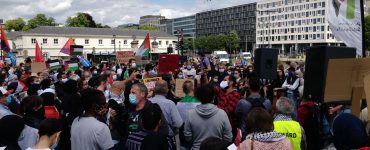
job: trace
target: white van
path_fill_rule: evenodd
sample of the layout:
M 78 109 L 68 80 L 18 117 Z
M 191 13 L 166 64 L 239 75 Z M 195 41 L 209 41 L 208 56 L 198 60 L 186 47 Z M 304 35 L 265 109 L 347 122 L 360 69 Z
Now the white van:
M 241 52 L 240 54 L 242 59 L 243 58 L 245 60 L 250 60 L 251 58 L 251 53 L 249 52 Z
M 230 63 L 228 62 L 230 61 L 228 53 L 225 51 L 214 51 L 212 54 L 213 57 L 220 62 Z

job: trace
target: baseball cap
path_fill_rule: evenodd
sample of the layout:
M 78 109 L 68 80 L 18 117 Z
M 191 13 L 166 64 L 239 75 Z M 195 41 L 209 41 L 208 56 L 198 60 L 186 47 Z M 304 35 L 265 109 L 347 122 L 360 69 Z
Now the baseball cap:
M 10 95 L 8 94 L 12 93 L 13 90 L 7 90 L 3 87 L 0 87 L 0 97 L 2 97 L 6 95 Z

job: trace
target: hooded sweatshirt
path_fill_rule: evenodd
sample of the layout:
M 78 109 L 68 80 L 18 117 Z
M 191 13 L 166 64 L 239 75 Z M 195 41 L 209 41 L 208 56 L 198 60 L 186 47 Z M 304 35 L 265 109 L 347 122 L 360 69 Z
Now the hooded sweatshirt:
M 210 137 L 214 137 L 222 139 L 231 143 L 232 139 L 232 130 L 227 114 L 223 110 L 212 104 L 200 104 L 194 109 L 189 111 L 188 118 L 185 123 L 184 128 L 184 135 L 187 141 L 192 141 L 192 150 L 198 150 L 200 146 L 201 142 Z

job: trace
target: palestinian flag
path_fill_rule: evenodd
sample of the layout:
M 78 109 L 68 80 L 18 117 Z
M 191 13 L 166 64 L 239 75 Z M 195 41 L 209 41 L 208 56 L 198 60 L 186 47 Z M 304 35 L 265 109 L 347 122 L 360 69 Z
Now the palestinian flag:
M 55 60 L 49 63 L 50 70 L 56 71 L 57 70 L 60 68 L 61 68 L 60 62 L 57 60 Z
M 74 63 L 71 62 L 69 63 L 65 63 L 65 67 L 66 71 L 74 71 L 79 69 L 78 64 L 77 62 L 72 62 Z
M 145 57 L 147 58 L 149 57 L 150 49 L 150 35 L 151 34 L 147 33 L 146 37 L 142 44 L 139 48 L 135 53 L 135 56 Z

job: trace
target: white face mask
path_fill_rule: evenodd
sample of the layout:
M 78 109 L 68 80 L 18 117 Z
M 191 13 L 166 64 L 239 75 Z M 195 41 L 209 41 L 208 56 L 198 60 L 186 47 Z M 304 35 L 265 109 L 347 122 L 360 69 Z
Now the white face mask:
M 95 69 L 93 72 L 93 74 L 97 74 L 98 73 Z
M 228 81 L 223 81 L 220 83 L 220 87 L 223 89 L 227 87 L 228 85 Z
M 132 63 L 131 66 L 131 68 L 136 68 L 136 63 Z
M 112 77 L 114 81 L 117 80 L 117 75 L 113 75 L 113 77 Z
M 66 78 L 64 79 L 62 79 L 63 84 L 64 83 L 68 81 L 68 79 Z

